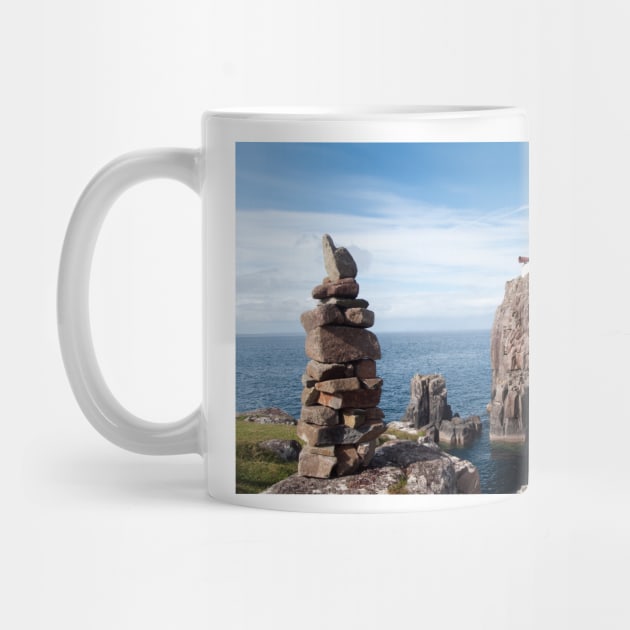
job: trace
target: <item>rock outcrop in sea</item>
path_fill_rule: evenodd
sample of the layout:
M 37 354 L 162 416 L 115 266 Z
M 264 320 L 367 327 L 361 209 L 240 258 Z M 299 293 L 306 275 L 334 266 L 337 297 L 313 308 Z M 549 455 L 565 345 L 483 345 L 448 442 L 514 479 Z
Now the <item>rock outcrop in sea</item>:
M 452 416 L 451 406 L 447 402 L 447 392 L 445 380 L 440 374 L 425 375 L 417 374 L 412 377 L 410 386 L 411 392 L 410 401 L 403 420 L 409 423 L 415 428 L 420 428 L 431 425 L 439 427 L 439 423 L 443 420 L 450 420 Z
M 425 375 L 417 374 L 412 377 L 410 389 L 411 393 L 410 401 L 402 421 L 402 426 L 423 430 L 425 434 L 435 441 L 448 446 L 468 446 L 481 432 L 481 418 L 475 415 L 462 418 L 453 412 L 447 401 L 447 392 L 445 378 L 438 374 Z
M 528 437 L 529 415 L 529 273 L 506 282 L 504 299 L 496 311 L 491 336 L 492 393 L 488 406 L 490 430 L 490 440 L 497 441 L 524 442 Z
M 385 429 L 382 410 L 377 406 L 381 395 L 382 379 L 377 376 L 375 361 L 382 357 L 377 337 L 366 329 L 374 325 L 374 313 L 368 309 L 368 301 L 358 298 L 359 286 L 355 279 L 358 271 L 354 260 L 346 248 L 336 246 L 328 234 L 323 236 L 323 256 L 327 277 L 312 290 L 312 297 L 320 301 L 314 309 L 301 314 L 301 322 L 306 332 L 305 351 L 309 361 L 302 379 L 301 415 L 297 427 L 297 435 L 306 442 L 299 456 L 298 475 L 319 478 L 327 478 L 352 474 L 368 465 L 375 451 L 376 439 Z

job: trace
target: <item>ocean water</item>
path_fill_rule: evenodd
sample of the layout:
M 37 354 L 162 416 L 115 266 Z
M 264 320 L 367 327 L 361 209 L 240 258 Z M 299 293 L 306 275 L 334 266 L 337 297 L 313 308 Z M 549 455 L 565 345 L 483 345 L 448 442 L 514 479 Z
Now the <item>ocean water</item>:
M 384 380 L 380 407 L 385 411 L 385 421 L 400 420 L 409 402 L 411 377 L 415 374 L 439 373 L 445 376 L 449 403 L 453 411 L 461 416 L 480 415 L 483 427 L 482 435 L 467 448 L 446 449 L 455 455 L 472 461 L 479 469 L 482 493 L 513 493 L 527 482 L 527 447 L 522 445 L 496 445 L 489 442 L 487 406 L 491 394 L 490 331 L 463 331 L 458 332 L 378 333 L 383 359 L 377 362 L 378 373 Z M 271 406 L 280 407 L 297 418 L 300 412 L 301 376 L 308 360 L 304 352 L 304 335 L 262 336 L 247 335 L 236 337 L 236 406 L 239 411 Z

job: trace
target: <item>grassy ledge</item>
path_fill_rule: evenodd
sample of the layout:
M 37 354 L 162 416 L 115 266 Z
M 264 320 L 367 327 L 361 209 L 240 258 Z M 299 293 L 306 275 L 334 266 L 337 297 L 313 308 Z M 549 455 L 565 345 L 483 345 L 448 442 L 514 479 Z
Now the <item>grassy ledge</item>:
M 253 494 L 259 493 L 279 481 L 297 472 L 297 462 L 286 462 L 259 447 L 259 443 L 269 439 L 298 440 L 295 425 L 271 424 L 260 424 L 236 419 L 236 493 Z

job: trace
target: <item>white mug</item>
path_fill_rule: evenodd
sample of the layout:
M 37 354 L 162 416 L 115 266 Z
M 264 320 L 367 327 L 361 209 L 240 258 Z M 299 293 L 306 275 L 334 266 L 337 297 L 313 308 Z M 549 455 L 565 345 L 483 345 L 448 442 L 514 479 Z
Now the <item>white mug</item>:
M 204 457 L 209 494 L 218 500 L 245 506 L 317 512 L 375 512 L 431 509 L 493 501 L 526 486 L 526 452 L 519 451 L 517 484 L 505 491 L 467 462 L 459 442 L 480 429 L 476 449 L 522 449 L 528 434 L 528 338 L 519 331 L 516 351 L 505 345 L 516 336 L 514 325 L 502 319 L 512 283 L 503 296 L 503 284 L 519 274 L 517 258 L 527 259 L 527 126 L 524 111 L 510 107 L 410 107 L 379 110 L 227 110 L 207 112 L 202 119 L 202 149 L 155 149 L 123 155 L 103 168 L 86 187 L 72 215 L 61 254 L 58 292 L 58 325 L 63 358 L 71 386 L 84 415 L 105 438 L 130 451 L 160 455 L 194 453 Z M 113 203 L 128 187 L 158 177 L 180 181 L 200 195 L 203 207 L 203 392 L 201 406 L 188 417 L 164 425 L 135 417 L 119 403 L 108 388 L 99 369 L 90 332 L 88 293 L 92 256 L 102 222 Z M 240 464 L 285 470 L 267 493 L 236 475 Z M 280 435 L 297 441 L 279 443 L 279 453 L 260 456 L 256 432 L 262 437 Z M 422 371 L 412 388 L 431 388 L 431 401 L 409 400 L 409 378 Z M 280 407 L 292 417 L 284 425 L 271 422 L 280 411 L 250 412 L 250 407 Z M 485 381 L 477 388 L 458 380 L 460 367 Z M 255 435 L 242 453 L 235 448 L 240 430 Z M 212 308 L 213 296 L 221 296 L 221 309 Z M 500 373 L 506 360 L 513 362 L 504 376 Z M 471 424 L 459 415 L 481 416 Z M 460 393 L 475 389 L 473 399 Z M 404 417 L 409 423 L 389 425 Z

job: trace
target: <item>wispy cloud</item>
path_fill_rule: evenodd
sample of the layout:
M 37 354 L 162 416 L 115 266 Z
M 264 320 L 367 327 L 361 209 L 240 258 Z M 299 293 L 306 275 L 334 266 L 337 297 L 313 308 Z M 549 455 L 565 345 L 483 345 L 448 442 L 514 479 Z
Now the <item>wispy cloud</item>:
M 321 251 L 321 235 L 326 232 L 331 234 L 337 244 L 347 246 L 357 262 L 362 296 L 369 300 L 376 313 L 378 330 L 397 330 L 438 326 L 442 320 L 446 327 L 490 326 L 493 314 L 502 297 L 505 281 L 518 273 L 517 256 L 527 254 L 527 207 L 505 208 L 493 212 L 432 206 L 385 191 L 371 189 L 369 193 L 374 207 L 368 215 L 361 216 L 354 212 L 308 212 L 269 208 L 239 209 L 237 213 L 237 328 L 239 332 L 298 332 L 300 313 L 314 305 L 309 292 L 325 275 Z M 347 187 L 346 195 L 366 196 L 365 190 Z

